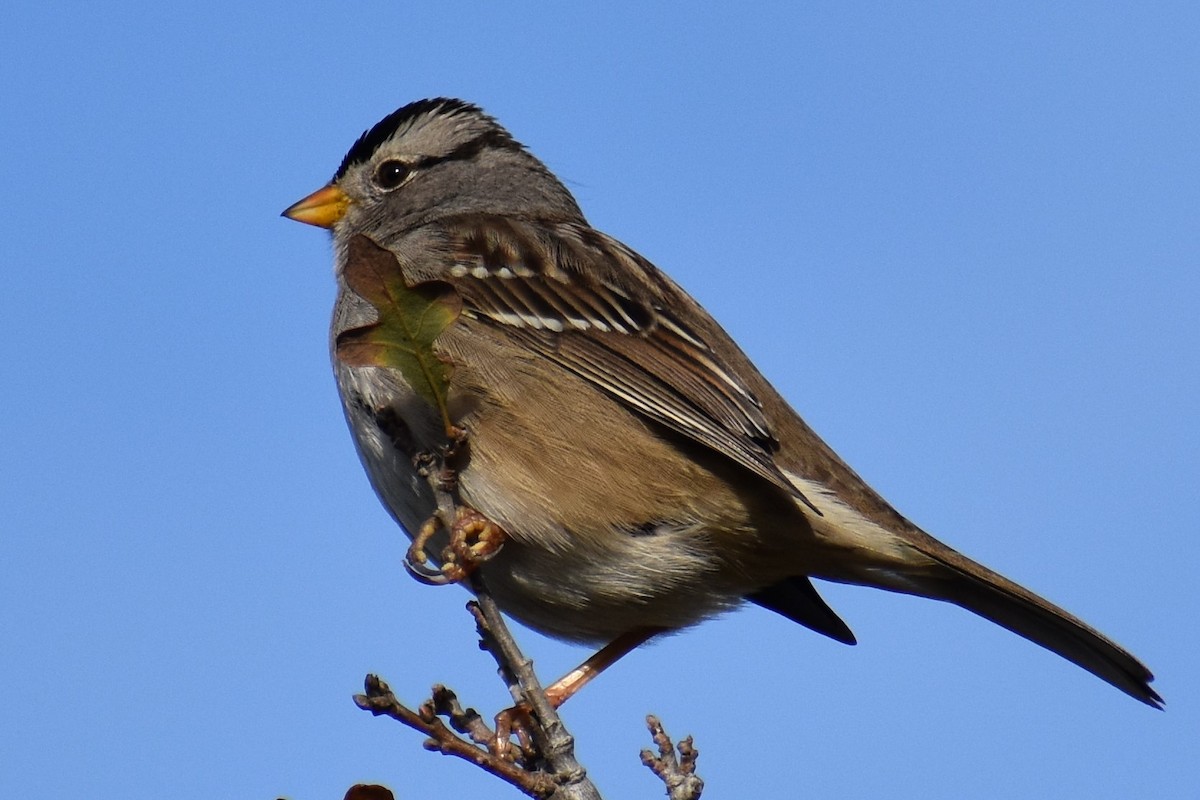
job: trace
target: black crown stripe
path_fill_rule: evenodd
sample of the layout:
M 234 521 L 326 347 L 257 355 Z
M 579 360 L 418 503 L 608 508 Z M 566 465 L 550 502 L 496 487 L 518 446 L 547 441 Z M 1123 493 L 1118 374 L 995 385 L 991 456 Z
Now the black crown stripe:
M 333 178 L 333 182 L 338 181 L 354 165 L 368 161 L 380 146 L 395 134 L 401 127 L 422 116 L 432 114 L 451 116 L 462 114 L 474 114 L 492 122 L 496 127 L 475 140 L 461 145 L 448 155 L 426 159 L 420 166 L 427 166 L 445 161 L 472 157 L 486 147 L 497 146 L 508 148 L 520 148 L 514 139 L 477 106 L 459 99 L 440 97 L 412 102 L 389 114 L 361 135 L 348 151 Z

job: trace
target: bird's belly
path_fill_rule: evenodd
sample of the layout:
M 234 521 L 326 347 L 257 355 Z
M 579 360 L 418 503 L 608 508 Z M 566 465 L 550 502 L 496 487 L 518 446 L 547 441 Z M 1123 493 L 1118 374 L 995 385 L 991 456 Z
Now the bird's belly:
M 468 430 L 468 459 L 458 477 L 461 500 L 506 530 L 508 542 L 482 569 L 488 585 L 504 612 L 550 636 L 591 643 L 607 641 L 638 627 L 682 628 L 738 605 L 746 594 L 804 570 L 797 565 L 807 524 L 793 499 L 762 482 L 751 492 L 739 490 L 744 468 L 697 446 L 675 440 L 606 398 L 592 400 L 593 415 L 583 420 L 573 416 L 577 399 L 562 393 L 568 384 L 551 389 L 538 419 L 512 412 L 519 404 L 481 402 L 457 417 Z M 386 372 L 345 369 L 339 375 L 345 409 L 361 458 L 379 497 L 411 537 L 435 511 L 436 503 L 427 481 L 414 467 L 412 457 L 445 441 L 437 416 Z M 604 442 L 605 458 L 596 457 L 596 441 Z
M 650 627 L 673 629 L 685 627 L 739 604 L 743 592 L 714 580 L 719 570 L 714 554 L 705 550 L 690 530 L 663 530 L 634 536 L 622 533 L 599 549 L 588 545 L 551 550 L 511 539 L 493 560 L 483 566 L 483 576 L 498 604 L 508 614 L 540 632 L 563 639 L 594 644 L 605 643 L 628 631 Z

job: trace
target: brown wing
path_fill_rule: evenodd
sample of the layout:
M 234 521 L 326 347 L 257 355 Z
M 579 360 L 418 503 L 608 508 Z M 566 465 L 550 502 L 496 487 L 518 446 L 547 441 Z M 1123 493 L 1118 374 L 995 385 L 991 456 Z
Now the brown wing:
M 510 334 L 532 351 L 589 381 L 635 411 L 731 459 L 807 503 L 801 492 L 781 473 L 772 456 L 779 447 L 758 399 L 685 320 L 700 308 L 658 272 L 655 267 L 622 244 L 583 225 L 572 223 L 527 223 L 506 218 L 474 215 L 451 220 L 444 228 L 455 263 L 440 279 L 449 282 L 464 299 L 463 314 L 508 327 Z

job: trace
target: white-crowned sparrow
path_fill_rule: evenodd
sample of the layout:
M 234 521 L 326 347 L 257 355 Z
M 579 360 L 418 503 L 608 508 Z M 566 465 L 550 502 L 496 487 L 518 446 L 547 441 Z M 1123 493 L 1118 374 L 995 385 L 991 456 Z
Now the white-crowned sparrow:
M 710 315 L 669 278 L 627 246 L 589 226 L 572 196 L 559 180 L 494 120 L 469 103 L 441 98 L 412 103 L 385 117 L 354 143 L 329 184 L 286 210 L 285 216 L 332 230 L 339 290 L 331 329 L 334 341 L 377 320 L 377 308 L 346 285 L 346 263 L 382 257 L 397 268 L 407 286 L 426 286 L 454 310 L 431 346 L 451 368 L 446 404 L 453 421 L 469 432 L 469 453 L 457 479 L 462 501 L 504 529 L 509 542 L 480 568 L 489 588 L 504 611 L 548 635 L 589 643 L 642 639 L 637 632 L 678 629 L 750 600 L 841 642 L 854 643 L 853 633 L 818 595 L 809 578 L 870 586 L 956 603 L 1069 659 L 1137 699 L 1159 707 L 1150 672 L 1132 655 L 1062 609 L 943 545 L 903 517 L 859 478 L 794 412 Z M 436 407 L 395 368 L 357 365 L 335 357 L 334 366 L 345 413 L 367 472 L 382 501 L 411 536 L 436 511 L 432 490 L 413 465 L 414 455 L 445 443 L 446 427 Z

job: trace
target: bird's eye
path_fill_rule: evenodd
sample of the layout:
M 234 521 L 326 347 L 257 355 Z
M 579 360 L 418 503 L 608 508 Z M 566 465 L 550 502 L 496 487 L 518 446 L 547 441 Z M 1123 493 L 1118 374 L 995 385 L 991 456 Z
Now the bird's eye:
M 375 183 L 381 188 L 385 190 L 395 189 L 403 183 L 410 173 L 410 168 L 402 162 L 397 160 L 387 160 L 379 166 L 375 174 Z

